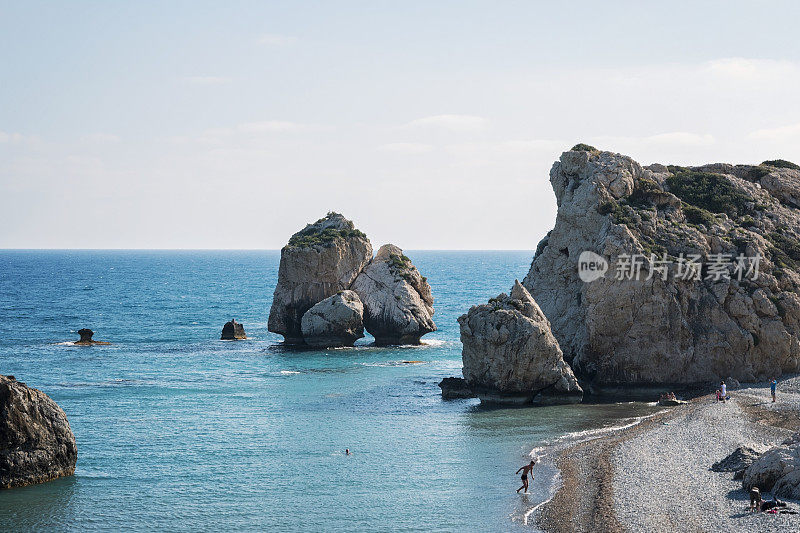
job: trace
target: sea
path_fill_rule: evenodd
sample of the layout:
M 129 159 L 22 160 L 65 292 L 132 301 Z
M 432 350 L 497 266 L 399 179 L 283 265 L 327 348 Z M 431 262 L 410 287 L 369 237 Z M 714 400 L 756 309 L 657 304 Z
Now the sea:
M 78 445 L 76 475 L 37 485 L 0 491 L 0 531 L 334 531 L 357 532 L 395 531 L 490 532 L 533 531 L 532 510 L 551 496 L 559 481 L 550 450 L 557 444 L 594 435 L 653 412 L 649 404 L 589 404 L 535 408 L 482 406 L 476 399 L 443 401 L 437 383 L 444 377 L 461 375 L 461 348 L 457 318 L 471 307 L 508 290 L 528 272 L 531 251 L 407 251 L 408 255 L 433 287 L 437 331 L 423 337 L 423 346 L 373 347 L 368 336 L 352 348 L 296 351 L 281 346 L 281 337 L 267 331 L 267 319 L 278 272 L 280 251 L 0 251 L 0 371 L 45 392 L 65 410 Z M 521 482 L 515 471 L 533 457 L 540 459 L 528 495 L 515 493 Z M 221 326 L 233 317 L 244 325 L 248 341 L 220 341 Z M 107 346 L 72 346 L 80 328 L 90 328 Z

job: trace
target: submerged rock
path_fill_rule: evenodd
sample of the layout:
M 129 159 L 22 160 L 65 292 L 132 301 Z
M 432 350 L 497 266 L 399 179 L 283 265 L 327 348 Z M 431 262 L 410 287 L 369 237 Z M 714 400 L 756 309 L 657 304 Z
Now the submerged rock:
M 243 340 L 247 339 L 243 325 L 239 323 L 237 323 L 235 319 L 233 319 L 226 323 L 223 327 L 221 335 L 221 340 Z
M 567 362 L 585 382 L 594 385 L 718 382 L 729 377 L 746 382 L 769 379 L 784 372 L 800 372 L 800 211 L 798 207 L 800 171 L 791 168 L 718 164 L 691 168 L 654 165 L 643 167 L 627 156 L 594 150 L 566 151 L 553 166 L 549 176 L 559 206 L 554 228 L 540 243 L 524 284 L 549 320 Z M 684 276 L 691 254 L 706 265 L 695 275 Z M 752 271 L 757 255 L 760 259 L 757 276 Z M 738 273 L 735 266 L 740 255 L 745 258 Z M 579 277 L 579 259 L 587 270 Z M 708 264 L 723 265 L 709 269 Z
M 92 338 L 94 333 L 91 329 L 84 328 L 77 331 L 80 336 L 80 339 L 72 344 L 81 346 L 100 345 L 108 345 L 111 343 L 100 341 L 96 341 L 92 340 Z
M 432 291 L 427 281 L 398 246 L 386 244 L 379 249 L 375 257 L 356 278 L 351 288 L 357 293 L 364 305 L 364 325 L 368 332 L 374 336 L 377 345 L 419 344 L 422 336 L 437 329 L 432 317 L 434 312 Z
M 502 294 L 485 304 L 473 307 L 458 319 L 463 347 L 463 374 L 467 384 L 484 401 L 496 402 L 550 404 L 577 403 L 582 400 L 583 392 L 569 366 L 564 360 L 557 341 L 551 332 L 549 322 L 529 292 L 516 280 L 510 296 Z
M 304 314 L 301 321 L 302 336 L 306 344 L 316 347 L 329 347 L 352 346 L 357 339 L 364 337 L 363 316 L 363 306 L 357 294 L 350 290 L 344 290 L 317 303 Z
M 269 331 L 283 335 L 287 344 L 304 344 L 301 322 L 303 315 L 314 305 L 342 290 L 348 289 L 366 264 L 370 261 L 372 254 L 371 244 L 364 234 L 355 228 L 353 223 L 340 214 L 331 212 L 325 217 L 306 227 L 291 237 L 288 244 L 282 249 L 277 283 L 269 316 L 268 327 Z
M 72 475 L 75 469 L 77 454 L 75 439 L 63 410 L 45 394 L 18 381 L 12 376 L 0 376 L 0 488 L 8 488 L 44 482 L 60 477 Z
M 755 485 L 763 492 L 771 491 L 774 496 L 795 499 L 800 498 L 800 439 L 794 438 L 786 441 L 781 445 L 770 449 L 749 465 L 744 471 L 742 484 L 746 491 Z
M 685 405 L 689 403 L 684 400 L 663 398 L 658 401 L 658 406 L 676 406 Z
M 442 398 L 447 400 L 454 399 L 465 399 L 478 397 L 468 386 L 464 378 L 453 377 L 449 377 L 443 379 L 438 385 L 441 390 Z

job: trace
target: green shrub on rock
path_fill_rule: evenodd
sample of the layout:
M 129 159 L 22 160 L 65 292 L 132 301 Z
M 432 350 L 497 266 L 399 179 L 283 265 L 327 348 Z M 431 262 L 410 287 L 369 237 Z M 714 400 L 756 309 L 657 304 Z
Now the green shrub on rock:
M 600 151 L 596 148 L 590 145 L 582 143 L 579 143 L 572 147 L 570 151 L 580 151 L 593 152 L 597 152 Z
M 775 160 L 768 160 L 763 162 L 762 165 L 766 165 L 779 168 L 786 168 L 796 170 L 800 170 L 800 165 L 781 159 Z
M 666 184 L 670 191 L 686 203 L 713 213 L 725 213 L 735 219 L 746 211 L 746 203 L 754 201 L 751 197 L 737 188 L 726 178 L 719 174 L 688 170 L 678 172 L 666 179 Z

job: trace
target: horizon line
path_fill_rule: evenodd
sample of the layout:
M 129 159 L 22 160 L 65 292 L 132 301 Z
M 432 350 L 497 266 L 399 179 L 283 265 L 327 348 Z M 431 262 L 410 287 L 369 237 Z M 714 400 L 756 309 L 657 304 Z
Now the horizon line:
M 45 248 L 0 248 L 0 252 L 9 251 L 272 251 L 279 252 L 283 248 Z M 500 249 L 488 248 L 460 248 L 456 249 L 442 248 L 404 248 L 404 250 L 413 251 L 497 251 L 520 252 L 532 251 L 534 249 L 522 248 L 504 248 Z

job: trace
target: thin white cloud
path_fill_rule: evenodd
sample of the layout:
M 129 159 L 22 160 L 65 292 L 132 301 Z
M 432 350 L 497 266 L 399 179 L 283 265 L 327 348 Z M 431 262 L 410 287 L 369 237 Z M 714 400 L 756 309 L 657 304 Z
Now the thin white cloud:
M 749 134 L 749 137 L 753 139 L 759 139 L 776 141 L 792 139 L 800 137 L 800 123 L 774 128 L 761 129 L 754 131 Z
M 621 147 L 626 146 L 673 146 L 696 147 L 704 147 L 713 145 L 716 141 L 713 135 L 709 134 L 700 134 L 689 132 L 677 131 L 639 137 L 629 136 L 600 136 L 589 138 L 591 142 L 596 144 L 598 148 L 602 149 L 617 150 Z
M 35 135 L 27 135 L 15 132 L 8 132 L 0 131 L 0 143 L 10 143 L 37 142 L 41 139 Z
M 429 153 L 434 150 L 434 146 L 429 144 L 419 143 L 413 143 L 400 142 L 396 143 L 389 143 L 378 147 L 379 151 L 399 154 L 410 155 Z
M 233 79 L 228 77 L 210 76 L 188 76 L 183 78 L 186 82 L 197 85 L 217 85 L 230 83 Z
M 482 117 L 472 115 L 450 114 L 437 115 L 420 118 L 407 123 L 402 127 L 411 129 L 424 128 L 433 128 L 464 132 L 471 132 L 483 129 L 486 123 L 486 119 Z
M 85 135 L 80 138 L 80 141 L 84 143 L 101 144 L 108 144 L 120 142 L 120 138 L 116 135 L 107 133 L 95 133 L 93 134 Z
M 294 44 L 299 40 L 295 37 L 277 34 L 262 34 L 257 38 L 257 43 L 261 45 L 272 46 L 286 46 Z
M 236 129 L 241 132 L 246 133 L 267 133 L 296 132 L 322 129 L 317 125 L 299 123 L 288 121 L 268 120 L 270 121 L 262 121 L 239 124 Z
M 790 61 L 761 59 L 754 59 L 736 57 L 732 58 L 723 58 L 710 61 L 704 67 L 713 74 L 742 81 L 764 81 L 765 77 L 771 78 L 789 76 L 797 77 L 800 73 L 800 66 L 796 63 Z

